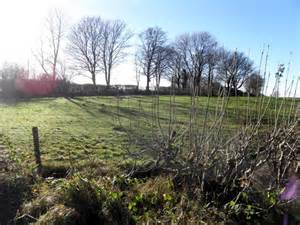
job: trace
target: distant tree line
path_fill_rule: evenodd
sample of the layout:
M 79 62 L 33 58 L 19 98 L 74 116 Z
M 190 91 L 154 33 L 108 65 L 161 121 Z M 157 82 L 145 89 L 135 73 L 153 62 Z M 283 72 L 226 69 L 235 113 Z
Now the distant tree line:
M 153 78 L 158 88 L 161 78 L 167 78 L 173 86 L 179 89 L 192 89 L 196 94 L 200 94 L 201 90 L 206 89 L 207 94 L 211 94 L 215 89 L 221 85 L 225 86 L 227 91 L 233 90 L 237 91 L 243 86 L 252 95 L 259 95 L 264 84 L 263 79 L 255 69 L 253 62 L 242 52 L 234 51 L 230 51 L 223 48 L 219 47 L 217 42 L 213 36 L 206 32 L 189 33 L 178 36 L 173 42 L 169 42 L 165 31 L 158 27 L 153 27 L 147 29 L 139 35 L 140 41 L 136 54 L 137 60 L 136 66 L 140 68 L 142 75 L 146 76 L 147 80 L 146 90 L 149 90 L 149 84 Z
M 236 51 L 231 51 L 219 46 L 215 38 L 207 32 L 185 33 L 170 41 L 165 31 L 158 27 L 149 27 L 138 35 L 138 43 L 135 50 L 135 62 L 137 86 L 139 86 L 141 76 L 146 77 L 146 91 L 150 91 L 150 84 L 154 82 L 156 91 L 160 89 L 161 80 L 166 79 L 170 81 L 171 87 L 177 90 L 190 91 L 197 95 L 216 95 L 219 89 L 223 88 L 229 93 L 238 93 L 242 86 L 250 95 L 261 95 L 264 80 L 256 69 L 252 60 L 242 52 Z M 122 20 L 105 20 L 100 17 L 84 17 L 71 27 L 70 31 L 66 33 L 65 24 L 65 19 L 62 12 L 55 10 L 47 16 L 45 38 L 41 42 L 34 54 L 36 60 L 42 71 L 43 81 L 46 76 L 55 80 L 60 80 L 67 84 L 74 75 L 82 75 L 88 77 L 95 86 L 97 85 L 97 77 L 104 75 L 107 89 L 111 86 L 112 71 L 119 63 L 124 62 L 129 54 L 130 41 L 133 34 Z M 15 79 L 19 76 L 24 77 L 28 71 L 16 65 L 4 65 L 0 72 L 1 80 Z

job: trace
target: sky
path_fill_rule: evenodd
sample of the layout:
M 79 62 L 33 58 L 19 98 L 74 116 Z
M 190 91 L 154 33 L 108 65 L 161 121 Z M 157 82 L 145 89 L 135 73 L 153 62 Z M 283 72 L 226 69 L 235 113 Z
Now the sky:
M 216 38 L 220 45 L 232 50 L 243 51 L 259 66 L 261 52 L 268 45 L 270 46 L 268 70 L 271 74 L 271 80 L 268 92 L 270 94 L 274 81 L 274 75 L 278 64 L 283 63 L 290 66 L 289 75 L 282 78 L 281 95 L 283 95 L 285 80 L 288 79 L 288 84 L 293 78 L 297 79 L 300 75 L 300 0 L 295 0 L 25 0 L 0 0 L 0 25 L 1 29 L 0 42 L 0 65 L 4 62 L 15 62 L 24 65 L 35 65 L 32 53 L 41 34 L 45 19 L 50 9 L 59 8 L 65 13 L 69 27 L 84 16 L 100 16 L 106 19 L 120 19 L 125 21 L 133 32 L 137 34 L 151 26 L 158 26 L 167 32 L 170 42 L 178 35 L 188 32 L 206 31 L 210 33 Z M 120 83 L 135 84 L 135 73 L 132 56 L 129 56 L 127 60 L 114 70 L 112 76 L 112 83 Z M 75 78 L 76 82 L 82 83 L 87 82 L 84 78 Z M 144 78 L 141 85 L 145 85 Z M 97 80 L 102 83 L 104 79 Z M 300 90 L 296 95 L 300 96 Z

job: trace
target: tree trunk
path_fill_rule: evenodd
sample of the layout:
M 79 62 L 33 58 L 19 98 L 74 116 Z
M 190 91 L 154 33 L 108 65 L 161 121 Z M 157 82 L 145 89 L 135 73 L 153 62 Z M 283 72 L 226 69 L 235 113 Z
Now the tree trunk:
M 96 78 L 95 73 L 92 73 L 92 81 L 94 86 L 96 86 Z
M 107 74 L 106 85 L 107 83 L 107 88 L 111 87 L 110 86 L 111 76 L 111 70 L 112 66 L 109 62 L 109 64 L 106 69 L 107 69 L 106 76 Z
M 111 87 L 110 86 L 110 70 L 108 70 L 107 75 L 107 81 L 106 79 L 107 88 Z
M 183 76 L 182 81 L 182 87 L 185 91 L 186 90 L 188 81 L 188 76 L 186 71 L 184 69 L 182 75 Z
M 149 88 L 149 86 L 151 79 L 150 78 L 151 74 L 150 70 L 151 72 L 151 63 L 152 59 L 151 58 L 150 62 L 147 63 L 147 67 L 146 74 L 147 80 L 146 91 L 147 91 L 151 90 Z
M 227 84 L 227 95 L 230 96 L 231 95 L 231 91 L 230 88 L 231 90 L 230 83 L 232 82 L 228 81 Z
M 212 66 L 209 66 L 208 77 L 208 95 L 211 96 L 213 95 L 212 79 L 212 74 L 213 76 L 212 71 L 213 71 L 211 67 Z
M 147 91 L 151 90 L 149 89 L 150 79 L 150 75 L 147 75 L 147 80 L 146 91 Z
M 178 76 L 177 81 L 177 87 L 179 90 L 180 86 L 180 76 Z
M 157 76 L 156 82 L 156 86 L 159 87 L 160 85 L 161 75 L 159 73 Z

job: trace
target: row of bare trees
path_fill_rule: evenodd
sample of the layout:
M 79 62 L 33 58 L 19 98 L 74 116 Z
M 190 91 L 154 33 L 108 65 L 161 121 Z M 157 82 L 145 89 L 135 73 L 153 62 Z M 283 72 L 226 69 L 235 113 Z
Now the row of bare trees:
M 217 42 L 213 36 L 206 32 L 200 32 L 189 34 L 184 34 L 177 37 L 174 42 L 169 42 L 166 33 L 160 27 L 153 27 L 147 29 L 139 35 L 140 39 L 140 44 L 138 47 L 136 57 L 136 66 L 140 68 L 140 72 L 147 78 L 147 82 L 146 89 L 149 90 L 149 84 L 153 78 L 158 87 L 162 77 L 170 80 L 174 87 L 184 89 L 191 88 L 198 93 L 201 86 L 206 86 L 208 91 L 212 89 L 214 82 L 220 82 L 229 91 L 230 89 L 237 90 L 247 83 L 247 90 L 252 94 L 259 94 L 263 85 L 263 80 L 260 75 L 256 72 L 253 63 L 244 53 L 236 51 L 230 51 L 219 47 Z
M 146 77 L 146 90 L 150 90 L 151 82 L 155 83 L 157 90 L 162 79 L 168 79 L 175 88 L 186 90 L 192 90 L 198 94 L 204 88 L 211 94 L 213 89 L 221 85 L 225 86 L 228 91 L 240 89 L 243 85 L 250 94 L 257 95 L 261 93 L 264 82 L 259 73 L 255 70 L 253 62 L 242 52 L 227 50 L 219 46 L 214 37 L 206 32 L 187 33 L 179 36 L 173 41 L 169 41 L 166 32 L 158 27 L 150 27 L 139 34 L 139 41 L 136 49 L 135 60 L 137 81 L 139 84 L 141 75 Z M 112 70 L 120 63 L 124 62 L 129 51 L 130 41 L 133 35 L 124 22 L 119 20 L 105 20 L 100 17 L 84 17 L 71 27 L 70 31 L 66 33 L 66 20 L 62 12 L 54 9 L 48 16 L 46 22 L 44 37 L 34 55 L 43 73 L 56 79 L 58 77 L 65 80 L 69 80 L 71 76 L 79 75 L 88 77 L 95 86 L 97 83 L 96 79 L 101 73 L 105 78 L 106 84 L 109 88 L 111 82 Z
M 68 38 L 69 40 L 68 50 L 73 60 L 73 68 L 77 69 L 81 71 L 85 71 L 90 74 L 93 84 L 96 85 L 96 77 L 97 73 L 102 72 L 104 73 L 107 86 L 110 86 L 112 68 L 123 60 L 127 54 L 125 50 L 129 47 L 128 43 L 133 34 L 127 29 L 127 28 L 125 23 L 119 20 L 112 21 L 108 20 L 103 20 L 99 17 L 87 17 L 80 20 L 78 24 L 74 25 Z
M 73 76 L 77 74 L 85 76 L 89 78 L 96 86 L 96 78 L 99 73 L 105 74 L 105 79 L 107 86 L 110 86 L 111 76 L 111 72 L 113 68 L 124 59 L 127 54 L 126 50 L 129 46 L 129 41 L 132 35 L 124 22 L 119 20 L 104 20 L 99 17 L 84 17 L 79 22 L 72 26 L 69 33 L 66 32 L 66 19 L 63 13 L 59 10 L 52 10 L 46 19 L 44 35 L 41 39 L 41 42 L 38 49 L 34 51 L 35 58 L 44 74 L 51 76 L 55 79 L 58 77 L 62 79 L 69 80 Z M 66 58 L 68 58 L 68 66 L 66 64 Z M 69 73 L 65 73 L 68 67 Z

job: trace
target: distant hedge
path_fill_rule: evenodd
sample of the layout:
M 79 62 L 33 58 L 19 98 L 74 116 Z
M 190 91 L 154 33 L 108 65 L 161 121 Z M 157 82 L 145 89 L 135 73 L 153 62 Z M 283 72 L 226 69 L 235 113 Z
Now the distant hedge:
M 134 85 L 113 85 L 108 88 L 107 86 L 103 85 L 81 84 L 72 83 L 64 80 L 57 79 L 53 79 L 50 77 L 45 77 L 38 79 L 12 79 L 0 80 L 0 95 L 5 98 L 13 98 L 36 97 L 64 97 L 87 96 L 96 96 L 100 95 L 105 96 L 130 95 L 151 95 L 159 93 L 161 95 L 167 95 L 171 94 L 182 95 L 190 95 L 190 91 L 187 89 L 174 89 L 170 87 L 160 87 L 158 91 L 154 90 L 149 91 L 138 89 L 138 87 Z M 223 87 L 219 84 L 215 84 L 215 85 L 210 94 L 210 95 L 214 96 L 218 96 L 220 91 Z M 239 90 L 236 92 L 232 90 L 231 91 L 230 95 L 235 95 L 242 96 L 246 94 Z M 207 96 L 208 92 L 205 86 L 204 86 L 199 94 L 203 96 Z

